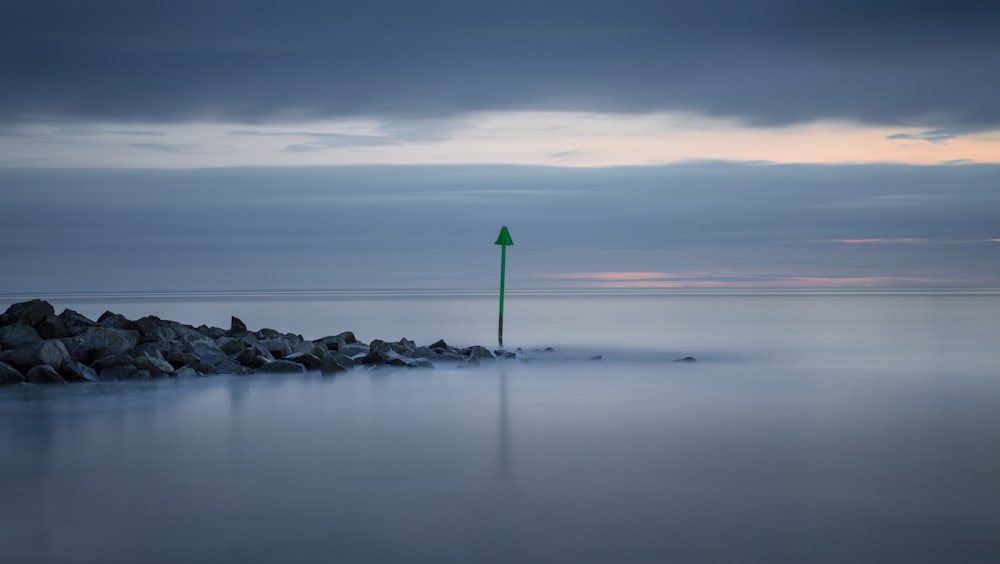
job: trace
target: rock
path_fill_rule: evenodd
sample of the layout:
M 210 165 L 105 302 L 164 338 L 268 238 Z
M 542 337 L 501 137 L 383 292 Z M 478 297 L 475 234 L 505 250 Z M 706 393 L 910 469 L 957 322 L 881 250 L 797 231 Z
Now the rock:
M 433 349 L 441 349 L 442 351 L 446 351 L 450 348 L 447 344 L 443 339 L 439 339 L 439 340 L 435 342 L 428 346 L 428 348 Z
M 461 349 L 460 353 L 464 358 L 491 359 L 495 358 L 492 352 L 490 352 L 487 348 L 480 346 L 473 346 Z
M 100 326 L 94 326 L 75 336 L 66 338 L 60 340 L 65 346 L 72 358 L 90 365 L 95 361 L 106 356 L 124 354 L 134 348 L 138 344 L 139 335 L 137 331 L 112 328 Z
M 70 359 L 70 355 L 61 340 L 49 340 L 32 343 L 26 343 L 16 349 L 10 358 L 11 364 L 23 370 L 27 370 L 31 367 L 46 364 L 52 366 L 59 366 L 65 361 Z
M 0 317 L 0 325 L 10 325 L 18 322 L 33 326 L 37 326 L 48 317 L 55 314 L 53 306 L 47 302 L 39 299 L 33 299 L 28 301 L 12 304 Z
M 152 377 L 168 376 L 173 374 L 175 370 L 171 364 L 162 358 L 158 358 L 151 356 L 146 355 L 135 358 L 135 364 L 138 369 L 149 371 Z
M 308 370 L 313 370 L 320 369 L 321 365 L 321 360 L 317 357 L 309 353 L 293 353 L 285 359 L 303 365 Z
M 175 340 L 177 336 L 176 332 L 166 323 L 156 316 L 146 316 L 134 322 L 135 329 L 139 332 L 139 342 L 161 342 Z
M 394 343 L 390 343 L 390 348 L 395 352 L 400 355 L 408 357 L 413 357 L 416 346 L 414 342 L 404 338 L 399 341 Z
M 53 314 L 47 317 L 37 325 L 39 335 L 44 339 L 56 339 L 71 336 L 64 323 L 61 318 Z
M 234 335 L 238 334 L 247 333 L 248 329 L 244 322 L 238 318 L 232 315 L 231 320 L 231 325 L 229 333 Z
M 64 362 L 59 368 L 60 373 L 67 382 L 94 382 L 99 380 L 98 376 L 95 370 L 80 362 L 73 360 L 69 360 Z
M 288 360 L 283 360 L 279 359 L 263 365 L 255 370 L 255 372 L 262 373 L 304 373 L 307 369 L 301 364 Z
M 26 381 L 31 383 L 42 384 L 58 383 L 65 384 L 66 382 L 55 368 L 47 364 L 43 364 L 32 367 L 25 376 Z
M 88 328 L 97 326 L 97 323 L 77 312 L 66 308 L 63 312 L 58 315 L 69 336 L 74 336 L 83 332 Z
M 695 358 L 690 356 L 686 356 L 686 357 L 675 359 L 674 363 L 675 362 L 695 362 L 696 360 Z
M 23 374 L 12 366 L 4 362 L 0 362 L 0 385 L 9 384 L 17 384 L 25 381 L 25 378 Z
M 591 361 L 599 361 L 603 359 L 603 356 L 601 355 L 597 355 L 590 358 Z
M 182 366 L 176 370 L 174 374 L 176 378 L 187 378 L 200 376 L 202 375 L 193 369 L 187 366 Z
M 255 369 L 275 359 L 266 357 L 258 352 L 257 348 L 247 348 L 238 353 L 234 358 L 240 365 L 248 368 Z
M 0 349 L 15 349 L 23 344 L 40 342 L 42 339 L 37 330 L 31 325 L 19 321 L 12 324 L 0 327 Z
M 294 353 L 294 351 L 291 344 L 286 339 L 278 337 L 268 338 L 260 341 L 259 345 L 276 359 L 282 359 Z
M 169 352 L 164 357 L 175 369 L 183 367 L 189 367 L 200 362 L 200 360 L 197 355 L 189 352 Z
M 356 359 L 362 356 L 366 355 L 370 352 L 370 348 L 367 344 L 359 342 L 349 343 L 342 347 L 339 352 L 344 355 Z
M 216 343 L 223 352 L 228 355 L 235 355 L 247 348 L 249 344 L 239 339 L 228 337 L 221 337 Z
M 339 372 L 347 371 L 354 366 L 354 362 L 351 358 L 338 353 L 330 354 L 321 359 L 320 370 L 322 374 L 333 374 Z
M 136 330 L 137 328 L 136 324 L 122 315 L 113 313 L 109 311 L 105 311 L 98 319 L 97 324 L 107 328 Z
M 225 354 L 213 341 L 203 340 L 192 343 L 192 352 L 199 357 L 201 363 L 211 366 L 215 373 L 220 373 L 237 374 L 242 372 L 242 368 L 238 362 Z M 194 369 L 199 369 L 195 365 Z

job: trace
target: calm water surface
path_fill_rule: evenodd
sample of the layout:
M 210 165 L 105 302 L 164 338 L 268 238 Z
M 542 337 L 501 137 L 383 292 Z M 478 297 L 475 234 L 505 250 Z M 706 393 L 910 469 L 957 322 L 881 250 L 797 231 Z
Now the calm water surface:
M 217 377 L 182 381 L 0 388 L 0 562 L 994 562 L 1000 558 L 1000 296 L 992 294 L 839 295 L 517 295 L 508 298 L 505 332 L 508 346 L 556 348 L 533 359 L 472 369 L 356 370 L 344 375 Z M 226 326 L 234 313 L 253 329 L 268 326 L 314 338 L 352 328 L 361 339 L 407 337 L 424 344 L 442 337 L 454 344 L 489 344 L 495 337 L 493 297 L 473 294 L 402 296 L 352 294 L 331 296 L 67 297 L 52 303 L 96 317 L 106 308 L 134 318 L 151 313 L 188 323 Z M 697 363 L 671 362 L 686 354 L 699 358 Z

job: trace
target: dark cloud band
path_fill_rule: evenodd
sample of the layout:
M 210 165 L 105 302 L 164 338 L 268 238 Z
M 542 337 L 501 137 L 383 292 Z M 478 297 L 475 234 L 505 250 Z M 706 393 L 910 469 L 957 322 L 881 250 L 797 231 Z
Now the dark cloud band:
M 384 0 L 347 1 L 171 0 L 124 1 L 14 0 L 0 6 L 0 121 L 46 118 L 169 121 L 213 119 L 247 122 L 345 116 L 445 116 L 471 111 L 513 109 L 630 112 L 693 110 L 766 124 L 833 118 L 967 130 L 989 129 L 1000 125 L 1000 75 L 993 70 L 1000 57 L 999 4 L 978 2 L 723 0 L 697 2 L 560 0 L 548 2 L 495 2 Z

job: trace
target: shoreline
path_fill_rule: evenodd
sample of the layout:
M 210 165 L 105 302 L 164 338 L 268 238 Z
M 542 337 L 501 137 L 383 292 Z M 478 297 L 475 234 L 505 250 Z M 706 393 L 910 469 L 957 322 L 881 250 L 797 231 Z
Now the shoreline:
M 199 377 L 217 374 L 296 373 L 316 371 L 329 376 L 359 366 L 434 367 L 435 363 L 474 367 L 484 360 L 516 357 L 516 353 L 479 346 L 453 347 L 441 339 L 423 347 L 406 338 L 394 342 L 375 339 L 367 343 L 358 340 L 351 330 L 313 340 L 268 328 L 252 331 L 234 315 L 229 329 L 201 325 L 197 327 L 149 315 L 135 320 L 106 310 L 96 321 L 68 308 L 57 315 L 53 306 L 40 298 L 12 304 L 0 317 L 0 384 L 85 382 Z

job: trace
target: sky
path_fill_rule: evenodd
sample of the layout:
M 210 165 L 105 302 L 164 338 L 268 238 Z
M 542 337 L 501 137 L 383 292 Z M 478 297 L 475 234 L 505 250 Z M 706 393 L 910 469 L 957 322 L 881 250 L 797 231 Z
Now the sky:
M 1000 288 L 1000 5 L 988 2 L 723 0 L 678 1 L 473 1 L 3 0 L 0 8 L 0 292 L 490 288 L 496 284 L 498 249 L 492 244 L 501 225 L 509 225 L 515 244 L 508 257 L 509 288 L 766 289 L 770 288 Z

